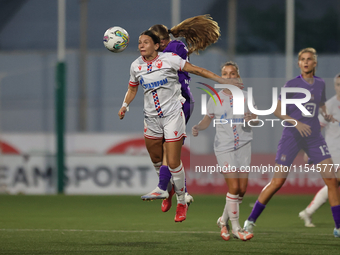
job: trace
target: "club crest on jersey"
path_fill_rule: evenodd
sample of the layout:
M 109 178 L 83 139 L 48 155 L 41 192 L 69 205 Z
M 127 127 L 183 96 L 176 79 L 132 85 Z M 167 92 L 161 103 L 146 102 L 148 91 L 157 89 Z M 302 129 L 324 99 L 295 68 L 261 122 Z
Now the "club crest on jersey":
M 155 64 L 157 68 L 161 68 L 162 66 L 162 60 L 158 59 L 155 63 Z
M 139 72 L 141 70 L 142 66 L 140 65 L 138 66 Z
M 286 161 L 286 155 L 282 154 L 281 157 L 281 161 Z
M 178 134 L 178 131 L 174 131 L 175 136 L 179 135 Z
M 177 54 L 176 53 L 172 53 L 173 56 L 177 56 Z

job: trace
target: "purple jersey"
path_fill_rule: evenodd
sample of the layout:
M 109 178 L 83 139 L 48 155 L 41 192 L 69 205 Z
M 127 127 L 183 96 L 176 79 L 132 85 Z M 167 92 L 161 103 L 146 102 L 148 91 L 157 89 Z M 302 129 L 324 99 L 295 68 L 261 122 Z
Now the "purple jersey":
M 188 51 L 184 43 L 180 41 L 176 40 L 171 40 L 163 52 L 170 52 L 175 53 L 178 55 L 183 59 L 188 61 L 188 54 L 187 56 Z M 188 72 L 178 71 L 179 82 L 181 83 L 182 96 L 186 99 L 187 102 L 194 102 L 193 97 L 190 91 L 189 85 L 190 79 Z
M 310 126 L 312 131 L 312 136 L 317 135 L 320 131 L 320 124 L 318 118 L 319 109 L 319 105 L 325 103 L 326 99 L 325 92 L 325 82 L 321 78 L 314 76 L 314 83 L 310 84 L 306 81 L 305 81 L 300 74 L 299 76 L 287 82 L 284 87 L 297 87 L 306 89 L 310 91 L 311 95 L 311 99 L 307 102 L 303 104 L 306 109 L 313 115 L 309 116 L 305 116 L 298 107 L 294 104 L 288 104 L 286 107 L 286 114 L 291 117 L 297 120 Z M 290 135 L 296 135 L 300 132 L 295 128 L 289 127 L 285 127 L 282 134 Z M 300 93 L 287 93 L 286 98 L 289 99 L 295 99 L 304 98 L 306 94 Z M 278 99 L 281 100 L 281 94 Z M 284 124 L 288 126 L 288 122 Z

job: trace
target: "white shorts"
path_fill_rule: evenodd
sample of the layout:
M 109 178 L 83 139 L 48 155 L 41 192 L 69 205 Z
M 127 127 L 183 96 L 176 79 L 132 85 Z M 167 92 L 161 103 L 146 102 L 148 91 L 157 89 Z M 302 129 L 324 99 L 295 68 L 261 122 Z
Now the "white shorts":
M 224 152 L 216 154 L 217 161 L 219 166 L 224 169 L 229 170 L 224 172 L 225 173 L 231 172 L 240 171 L 240 168 L 244 169 L 245 167 L 250 166 L 251 158 L 251 142 L 248 142 L 248 143 L 238 149 L 234 151 L 228 152 Z
M 166 142 L 175 142 L 180 140 L 184 137 L 186 137 L 185 129 L 186 127 L 184 114 L 182 110 L 181 110 L 171 115 L 162 118 L 158 117 L 152 117 L 144 116 L 144 137 L 150 139 L 165 139 Z

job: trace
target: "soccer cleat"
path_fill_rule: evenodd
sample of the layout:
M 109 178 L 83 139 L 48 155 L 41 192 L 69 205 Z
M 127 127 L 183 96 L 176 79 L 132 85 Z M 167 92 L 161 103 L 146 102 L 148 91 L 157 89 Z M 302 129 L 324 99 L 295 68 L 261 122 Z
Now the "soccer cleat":
M 239 229 L 236 231 L 232 231 L 234 238 L 241 239 L 239 240 L 245 241 L 250 240 L 254 236 L 253 234 L 248 232 L 243 229 Z
M 304 210 L 299 213 L 299 216 L 303 221 L 304 219 L 305 227 L 314 227 L 316 226 L 312 223 L 312 219 L 311 215 L 310 215 L 305 211 L 307 210 Z
M 162 190 L 157 186 L 154 190 L 149 193 L 140 197 L 144 201 L 148 201 L 158 199 L 165 199 L 169 197 L 169 194 L 167 190 Z
M 172 186 L 172 188 L 169 194 L 169 197 L 168 198 L 163 200 L 162 203 L 161 208 L 163 212 L 166 212 L 171 208 L 172 204 L 172 197 L 175 193 L 174 186 Z
M 228 224 L 223 222 L 220 216 L 217 221 L 217 225 L 221 230 L 220 236 L 226 241 L 228 241 L 230 238 L 229 230 L 229 226 Z
M 254 222 L 247 220 L 246 220 L 244 224 L 244 229 L 243 227 L 244 231 L 245 231 L 249 233 L 253 233 L 253 227 L 256 226 Z
M 194 201 L 193 197 L 188 193 L 186 191 L 185 196 L 185 201 L 188 206 Z
M 187 211 L 188 207 L 187 204 L 177 204 L 177 206 L 175 218 L 175 222 L 181 222 L 185 220 L 186 218 Z
M 333 232 L 334 236 L 335 237 L 340 237 L 340 228 L 336 229 L 335 227 Z

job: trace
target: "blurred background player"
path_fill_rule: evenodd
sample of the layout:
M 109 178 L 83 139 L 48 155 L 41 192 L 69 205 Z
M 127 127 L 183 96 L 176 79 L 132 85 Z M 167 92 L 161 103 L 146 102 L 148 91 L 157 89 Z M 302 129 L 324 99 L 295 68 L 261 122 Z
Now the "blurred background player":
M 198 53 L 199 50 L 203 50 L 210 45 L 216 42 L 220 36 L 220 29 L 217 23 L 208 15 L 202 15 L 190 18 L 189 18 L 177 25 L 169 29 L 165 25 L 159 24 L 150 27 L 149 30 L 153 31 L 160 39 L 160 44 L 159 51 L 164 52 L 171 52 L 177 54 L 184 60 L 189 61 L 189 55 L 194 52 Z M 166 158 L 163 158 L 163 162 L 159 162 L 156 168 L 156 171 L 159 176 L 159 182 L 158 187 L 162 190 L 168 189 L 169 197 L 163 200 L 161 208 L 163 212 L 167 212 L 171 208 L 172 202 L 172 197 L 175 193 L 173 185 L 171 181 L 171 174 L 167 165 Z M 190 79 L 188 72 L 180 70 L 178 72 L 178 80 L 181 84 L 181 93 L 185 100 L 182 106 L 182 108 L 185 118 L 186 125 L 193 111 L 194 105 L 194 100 L 189 87 Z M 186 186 L 185 189 L 185 199 L 188 206 L 193 201 L 193 197 L 188 194 Z M 182 42 L 178 40 L 171 40 L 170 34 L 172 34 L 174 38 L 182 37 L 186 40 L 188 47 Z M 146 193 L 146 198 L 150 198 L 150 195 Z M 166 150 L 165 145 L 163 150 Z M 159 167 L 158 165 L 163 164 Z
M 251 112 L 246 112 L 244 116 L 240 115 L 233 115 L 233 97 L 230 89 L 223 89 L 217 94 L 221 97 L 222 105 L 219 102 L 216 106 L 211 97 L 208 102 L 207 109 L 207 113 L 199 123 L 192 127 L 192 133 L 194 137 L 198 136 L 200 130 L 204 130 L 209 127 L 212 119 L 224 121 L 216 124 L 216 132 L 214 145 L 214 149 L 217 160 L 220 167 L 226 167 L 226 171 L 222 172 L 229 189 L 226 195 L 226 204 L 222 216 L 217 219 L 217 224 L 221 229 L 221 236 L 224 240 L 229 241 L 230 237 L 228 222 L 229 218 L 232 225 L 232 232 L 235 237 L 242 240 L 250 240 L 254 235 L 242 229 L 239 223 L 239 206 L 245 194 L 248 182 L 248 173 L 244 173 L 240 172 L 240 167 L 250 166 L 251 157 L 251 142 L 253 135 L 251 127 L 246 124 L 242 124 L 258 117 L 254 114 L 249 113 Z M 231 61 L 225 63 L 222 67 L 221 73 L 223 78 L 234 79 L 240 78 L 239 69 L 236 63 Z M 258 125 L 258 121 L 252 121 L 248 124 L 253 125 Z M 248 97 L 247 92 L 243 91 L 245 99 Z M 216 95 L 216 102 L 219 101 Z M 229 123 L 224 123 L 226 119 Z M 231 119 L 234 124 L 232 126 Z
M 124 118 L 128 106 L 136 96 L 140 84 L 144 90 L 144 131 L 145 143 L 152 162 L 156 164 L 163 161 L 163 138 L 165 141 L 165 155 L 170 172 L 171 172 L 177 198 L 177 207 L 176 211 L 175 222 L 180 222 L 186 220 L 187 205 L 185 202 L 185 175 L 184 168 L 180 159 L 183 140 L 186 136 L 185 129 L 185 121 L 182 106 L 184 99 L 181 95 L 181 85 L 178 81 L 178 76 L 177 71 L 181 70 L 196 74 L 214 81 L 218 83 L 226 83 L 227 80 L 203 68 L 195 66 L 180 57 L 176 54 L 158 52 L 160 41 L 159 37 L 149 30 L 140 34 L 138 47 L 141 55 L 131 64 L 129 86 L 121 108 L 118 113 L 120 119 Z M 162 190 L 157 187 L 151 194 L 153 198 L 161 199 L 168 198 L 169 194 L 167 190 Z
M 278 145 L 276 157 L 276 167 L 283 169 L 284 166 L 289 169 L 298 152 L 303 149 L 314 164 L 328 164 L 320 173 L 323 179 L 328 188 L 328 197 L 335 223 L 334 236 L 340 237 L 340 193 L 338 187 L 338 183 L 332 166 L 333 162 L 330 156 L 327 145 L 320 131 L 320 123 L 318 118 L 319 108 L 326 121 L 335 121 L 332 115 L 328 115 L 325 103 L 326 99 L 325 94 L 325 83 L 321 78 L 314 76 L 317 63 L 317 57 L 315 49 L 311 48 L 305 48 L 298 53 L 298 64 L 301 71 L 301 75 L 287 82 L 284 87 L 294 87 L 303 88 L 309 90 L 312 96 L 310 100 L 304 105 L 312 115 L 304 115 L 299 108 L 294 104 L 287 105 L 287 115 L 281 115 L 281 94 L 274 115 L 292 125 L 296 125 L 295 128 L 289 127 L 285 127 Z M 281 172 L 275 172 L 272 181 L 264 187 L 259 196 L 248 219 L 243 226 L 245 230 L 252 233 L 254 224 L 257 219 L 260 215 L 273 195 L 282 187 L 287 177 L 289 172 L 279 171 Z M 306 97 L 303 93 L 288 93 L 287 98 L 294 99 Z
M 326 102 L 326 106 L 328 113 L 334 117 L 338 121 L 334 122 L 326 122 L 321 114 L 319 114 L 319 118 L 321 129 L 325 128 L 325 139 L 336 170 L 340 169 L 339 168 L 340 160 L 340 122 L 339 124 L 340 116 L 340 73 L 335 76 L 334 81 L 334 86 L 336 94 Z M 304 210 L 299 213 L 299 217 L 304 220 L 306 227 L 316 227 L 312 222 L 312 216 L 315 211 L 319 208 L 327 201 L 328 197 L 328 189 L 326 185 L 318 191 L 314 198 L 311 202 Z M 339 182 L 340 182 L 340 175 L 339 171 L 335 171 Z M 305 159 L 308 163 L 308 157 L 305 153 Z

